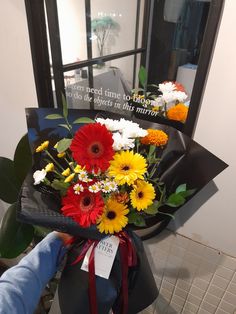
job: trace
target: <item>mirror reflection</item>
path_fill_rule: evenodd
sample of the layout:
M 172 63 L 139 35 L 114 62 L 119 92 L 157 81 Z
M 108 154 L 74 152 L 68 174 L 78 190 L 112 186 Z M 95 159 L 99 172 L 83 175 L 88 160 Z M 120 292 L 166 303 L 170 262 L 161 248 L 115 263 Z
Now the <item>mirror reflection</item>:
M 133 114 L 140 118 L 154 120 L 163 119 L 178 124 L 178 128 L 186 121 L 199 60 L 200 53 L 211 2 L 202 0 L 182 0 L 126 1 L 94 0 L 90 1 L 90 7 L 86 7 L 86 1 L 70 0 L 57 0 L 61 47 L 67 100 L 70 108 L 92 108 L 116 112 L 121 111 L 128 115 Z M 75 66 L 67 68 L 67 64 Z

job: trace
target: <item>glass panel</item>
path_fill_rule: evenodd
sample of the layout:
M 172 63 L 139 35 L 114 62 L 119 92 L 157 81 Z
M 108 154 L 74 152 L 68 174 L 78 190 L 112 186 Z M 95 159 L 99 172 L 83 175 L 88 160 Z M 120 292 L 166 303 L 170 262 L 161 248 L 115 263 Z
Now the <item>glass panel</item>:
M 64 73 L 64 78 L 66 95 L 68 106 L 69 108 L 90 109 L 90 104 L 87 100 L 85 96 L 87 94 L 86 91 L 89 85 L 88 80 L 88 68 L 86 67 L 84 68 L 75 70 Z
M 65 80 L 67 100 L 70 108 L 90 109 L 90 103 L 94 103 L 94 108 L 99 110 L 110 111 L 120 113 L 122 112 L 127 115 L 131 114 L 127 105 L 127 98 L 130 99 L 129 95 L 132 89 L 133 73 L 134 56 L 127 57 L 114 60 L 108 62 L 101 67 L 94 66 L 92 70 L 93 72 L 93 86 L 89 87 L 88 80 L 88 69 L 76 70 L 65 73 Z
M 118 0 L 91 0 L 91 20 L 93 33 L 91 38 L 92 40 L 93 57 L 97 57 L 117 53 L 123 51 L 134 49 L 135 43 L 136 15 L 137 4 L 137 0 Z
M 195 78 L 201 47 L 211 2 L 207 1 L 185 0 L 167 0 L 163 1 L 156 1 L 154 9 L 153 21 L 152 40 L 150 52 L 149 83 L 159 84 L 164 81 L 177 81 L 183 85 L 184 85 L 190 99 Z
M 78 61 L 87 59 L 87 46 L 86 31 L 85 8 L 85 0 L 57 0 L 58 14 L 62 52 L 63 64 L 72 63 Z

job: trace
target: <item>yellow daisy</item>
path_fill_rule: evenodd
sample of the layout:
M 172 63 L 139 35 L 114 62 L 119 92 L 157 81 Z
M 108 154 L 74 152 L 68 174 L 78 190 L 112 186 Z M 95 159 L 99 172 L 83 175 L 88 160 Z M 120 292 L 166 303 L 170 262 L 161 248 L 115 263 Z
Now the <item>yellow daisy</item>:
M 50 172 L 55 170 L 53 169 L 55 168 L 53 163 L 48 163 L 45 168 L 46 172 Z
M 42 144 L 38 146 L 35 151 L 38 153 L 39 152 L 41 152 L 47 149 L 49 144 L 49 141 L 43 141 L 45 142 L 41 143 Z
M 101 233 L 112 234 L 116 232 L 119 232 L 127 225 L 128 221 L 128 217 L 126 216 L 129 212 L 129 211 L 126 205 L 119 203 L 115 200 L 111 198 L 110 197 L 106 203 L 103 214 L 102 215 L 99 219 L 98 222 L 98 228 Z
M 147 169 L 147 166 L 146 159 L 141 155 L 132 151 L 123 151 L 120 153 L 116 153 L 113 159 L 110 163 L 110 166 L 108 170 L 109 175 L 114 177 L 118 185 L 122 185 L 126 183 L 129 185 L 133 184 L 137 179 L 143 179 L 143 176 Z
M 61 174 L 66 177 L 70 175 L 71 171 L 70 168 L 68 168 L 64 170 Z
M 154 199 L 155 199 L 155 191 L 153 185 L 145 181 L 138 180 L 133 190 L 131 191 L 130 196 L 131 203 L 133 207 L 140 211 L 145 209 L 152 204 Z
M 66 153 L 64 152 L 60 153 L 58 153 L 57 156 L 59 158 L 61 158 L 65 157 Z
M 65 183 L 69 183 L 70 182 L 74 179 L 75 173 L 70 174 L 69 177 L 68 175 L 64 181 Z

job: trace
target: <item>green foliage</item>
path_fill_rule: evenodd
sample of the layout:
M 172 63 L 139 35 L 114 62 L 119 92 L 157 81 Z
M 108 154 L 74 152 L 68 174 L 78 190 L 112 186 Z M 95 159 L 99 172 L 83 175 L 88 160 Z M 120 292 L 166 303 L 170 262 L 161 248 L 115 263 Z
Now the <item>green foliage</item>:
M 79 118 L 73 121 L 73 124 L 77 124 L 88 123 L 94 123 L 95 121 L 94 120 L 87 117 L 83 117 Z
M 135 211 L 131 211 L 128 215 L 129 223 L 134 224 L 136 226 L 141 227 L 145 227 L 146 225 L 145 219 L 141 216 L 139 212 Z
M 34 230 L 33 226 L 21 223 L 16 220 L 17 203 L 13 203 L 8 209 L 3 218 L 0 231 L 0 258 L 15 258 L 25 250 L 31 242 L 33 238 L 34 234 Z
M 63 111 L 63 115 L 66 120 L 67 120 L 68 116 L 68 107 L 66 99 L 64 94 L 62 92 L 62 97 Z
M 11 204 L 12 203 L 16 201 L 19 193 L 20 187 L 20 183 L 16 176 L 15 172 L 15 168 L 14 161 L 4 157 L 0 157 L 0 198 L 4 201 Z
M 144 212 L 150 215 L 156 215 L 158 212 L 159 203 L 158 201 L 154 201 L 153 204 L 152 204 L 145 209 Z
M 105 16 L 101 18 L 96 18 L 92 20 L 91 25 L 92 31 L 95 32 L 101 31 L 101 30 L 110 28 L 114 28 L 118 25 L 112 18 L 108 16 Z
M 170 206 L 171 207 L 178 207 L 182 205 L 186 202 L 186 198 L 191 195 L 196 191 L 195 189 L 187 190 L 187 188 L 186 184 L 180 184 L 176 189 L 175 193 L 173 193 L 167 198 L 166 205 Z
M 145 67 L 141 66 L 138 74 L 139 78 L 139 81 L 143 88 L 146 90 L 147 82 L 147 69 L 146 71 Z
M 54 120 L 59 119 L 63 119 L 64 117 L 62 115 L 58 114 L 50 114 L 46 116 L 45 115 L 45 119 Z
M 31 154 L 27 135 L 25 135 L 20 140 L 16 148 L 14 156 L 14 161 L 4 157 L 0 157 L 0 199 L 10 204 L 13 203 L 6 212 L 3 218 L 0 231 L 0 257 L 13 258 L 17 256 L 25 250 L 33 238 L 34 231 L 34 227 L 17 221 L 16 219 L 17 201 L 21 185 L 22 184 L 29 169 L 31 168 L 32 162 Z
M 30 149 L 28 138 L 27 134 L 22 137 L 17 146 L 15 151 L 14 158 L 14 168 L 16 176 L 20 183 L 22 184 L 29 170 L 31 169 L 32 165 L 32 155 Z
M 54 189 L 60 191 L 60 193 L 63 197 L 65 195 L 68 188 L 70 184 L 68 183 L 63 182 L 57 179 L 54 179 L 51 185 Z
M 58 153 L 61 153 L 65 151 L 70 147 L 72 140 L 73 139 L 64 138 L 58 142 L 57 149 Z

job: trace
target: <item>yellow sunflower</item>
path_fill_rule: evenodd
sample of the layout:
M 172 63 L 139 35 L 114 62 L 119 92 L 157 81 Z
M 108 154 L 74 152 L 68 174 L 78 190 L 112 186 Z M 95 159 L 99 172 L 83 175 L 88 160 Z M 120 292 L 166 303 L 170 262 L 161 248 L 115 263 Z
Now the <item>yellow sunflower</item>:
M 146 159 L 141 155 L 132 151 L 123 151 L 120 153 L 116 153 L 113 159 L 110 163 L 110 166 L 108 170 L 109 175 L 114 177 L 118 185 L 122 185 L 126 183 L 129 185 L 133 184 L 137 179 L 143 179 L 143 176 L 147 169 L 147 166 Z
M 127 225 L 128 221 L 128 217 L 126 216 L 129 212 L 129 211 L 126 205 L 119 203 L 115 200 L 111 198 L 110 197 L 106 203 L 103 214 L 102 215 L 99 219 L 98 222 L 98 228 L 101 233 L 112 234 L 116 232 L 119 232 Z
M 130 194 L 131 203 L 133 207 L 140 211 L 145 209 L 152 204 L 154 199 L 155 199 L 155 191 L 153 185 L 145 181 L 138 180 L 136 184 Z

